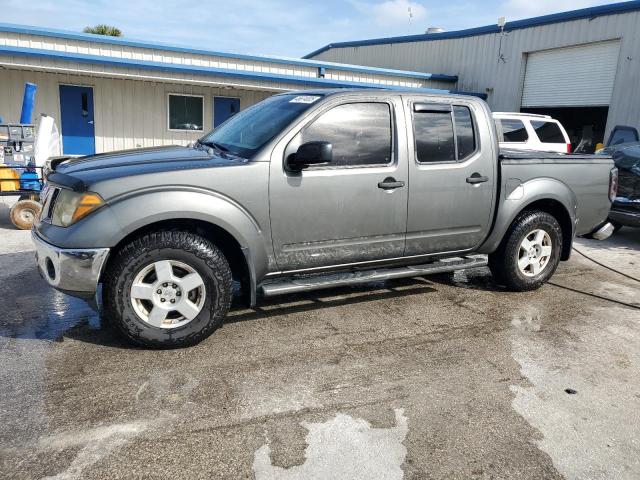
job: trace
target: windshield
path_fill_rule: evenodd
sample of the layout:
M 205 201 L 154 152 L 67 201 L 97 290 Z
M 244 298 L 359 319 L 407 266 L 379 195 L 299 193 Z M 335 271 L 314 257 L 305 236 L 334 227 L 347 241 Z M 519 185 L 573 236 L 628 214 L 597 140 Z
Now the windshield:
M 258 152 L 262 147 L 279 133 L 297 117 L 322 97 L 318 95 L 300 95 L 289 94 L 273 96 L 232 117 L 200 140 L 202 144 L 214 144 L 215 147 L 246 158 L 250 158 Z

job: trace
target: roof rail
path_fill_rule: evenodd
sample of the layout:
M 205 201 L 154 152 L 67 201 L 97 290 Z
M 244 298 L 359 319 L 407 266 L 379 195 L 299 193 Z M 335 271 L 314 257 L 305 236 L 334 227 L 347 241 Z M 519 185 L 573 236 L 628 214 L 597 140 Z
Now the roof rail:
M 520 116 L 525 116 L 529 117 L 546 118 L 551 119 L 553 118 L 549 115 L 537 114 L 522 112 L 491 112 L 495 115 L 499 115 Z

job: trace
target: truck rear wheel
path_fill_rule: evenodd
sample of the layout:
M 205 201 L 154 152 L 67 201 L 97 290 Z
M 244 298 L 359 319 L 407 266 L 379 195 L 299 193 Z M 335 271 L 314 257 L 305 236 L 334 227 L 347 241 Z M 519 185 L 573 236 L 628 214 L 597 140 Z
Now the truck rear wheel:
M 496 282 L 514 291 L 524 291 L 536 289 L 546 282 L 554 273 L 559 263 L 562 247 L 562 235 L 561 228 L 557 220 L 550 214 L 540 211 L 524 211 L 514 221 L 497 251 L 489 255 L 489 267 Z
M 231 304 L 232 290 L 231 270 L 222 252 L 211 241 L 190 232 L 178 231 L 160 231 L 141 236 L 119 250 L 111 262 L 105 274 L 103 297 L 107 319 L 133 343 L 154 348 L 173 348 L 191 346 L 205 339 L 221 326 Z

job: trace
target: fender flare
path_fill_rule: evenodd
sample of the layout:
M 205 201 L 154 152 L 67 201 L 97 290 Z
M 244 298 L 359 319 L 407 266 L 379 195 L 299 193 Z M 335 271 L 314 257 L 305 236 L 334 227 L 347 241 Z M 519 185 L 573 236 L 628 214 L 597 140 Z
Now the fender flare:
M 502 192 L 496 218 L 491 233 L 478 250 L 481 253 L 492 253 L 498 248 L 509 228 L 517 216 L 524 210 L 535 202 L 549 200 L 559 203 L 566 211 L 571 221 L 571 240 L 575 234 L 577 203 L 577 199 L 571 188 L 564 183 L 556 179 L 545 177 L 534 179 L 524 183 L 517 179 L 508 179 Z

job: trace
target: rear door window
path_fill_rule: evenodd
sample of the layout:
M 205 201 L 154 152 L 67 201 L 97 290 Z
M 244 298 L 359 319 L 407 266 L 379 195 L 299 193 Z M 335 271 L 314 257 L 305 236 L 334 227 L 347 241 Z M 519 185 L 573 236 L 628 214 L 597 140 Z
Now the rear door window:
M 532 120 L 531 124 L 535 131 L 539 139 L 543 143 L 566 143 L 564 136 L 560 128 L 557 123 L 544 121 Z
M 523 143 L 527 141 L 529 137 L 524 124 L 521 120 L 513 119 L 499 119 L 503 137 L 503 142 L 512 142 Z
M 453 109 L 455 124 L 455 130 L 458 154 L 458 160 L 464 160 L 476 151 L 476 142 L 474 126 L 472 116 L 469 108 L 464 106 L 454 106 Z
M 419 163 L 450 162 L 456 160 L 456 152 L 454 140 L 454 133 L 453 122 L 451 112 L 441 111 L 431 111 L 427 112 L 418 112 L 414 114 L 414 131 L 416 155 Z

